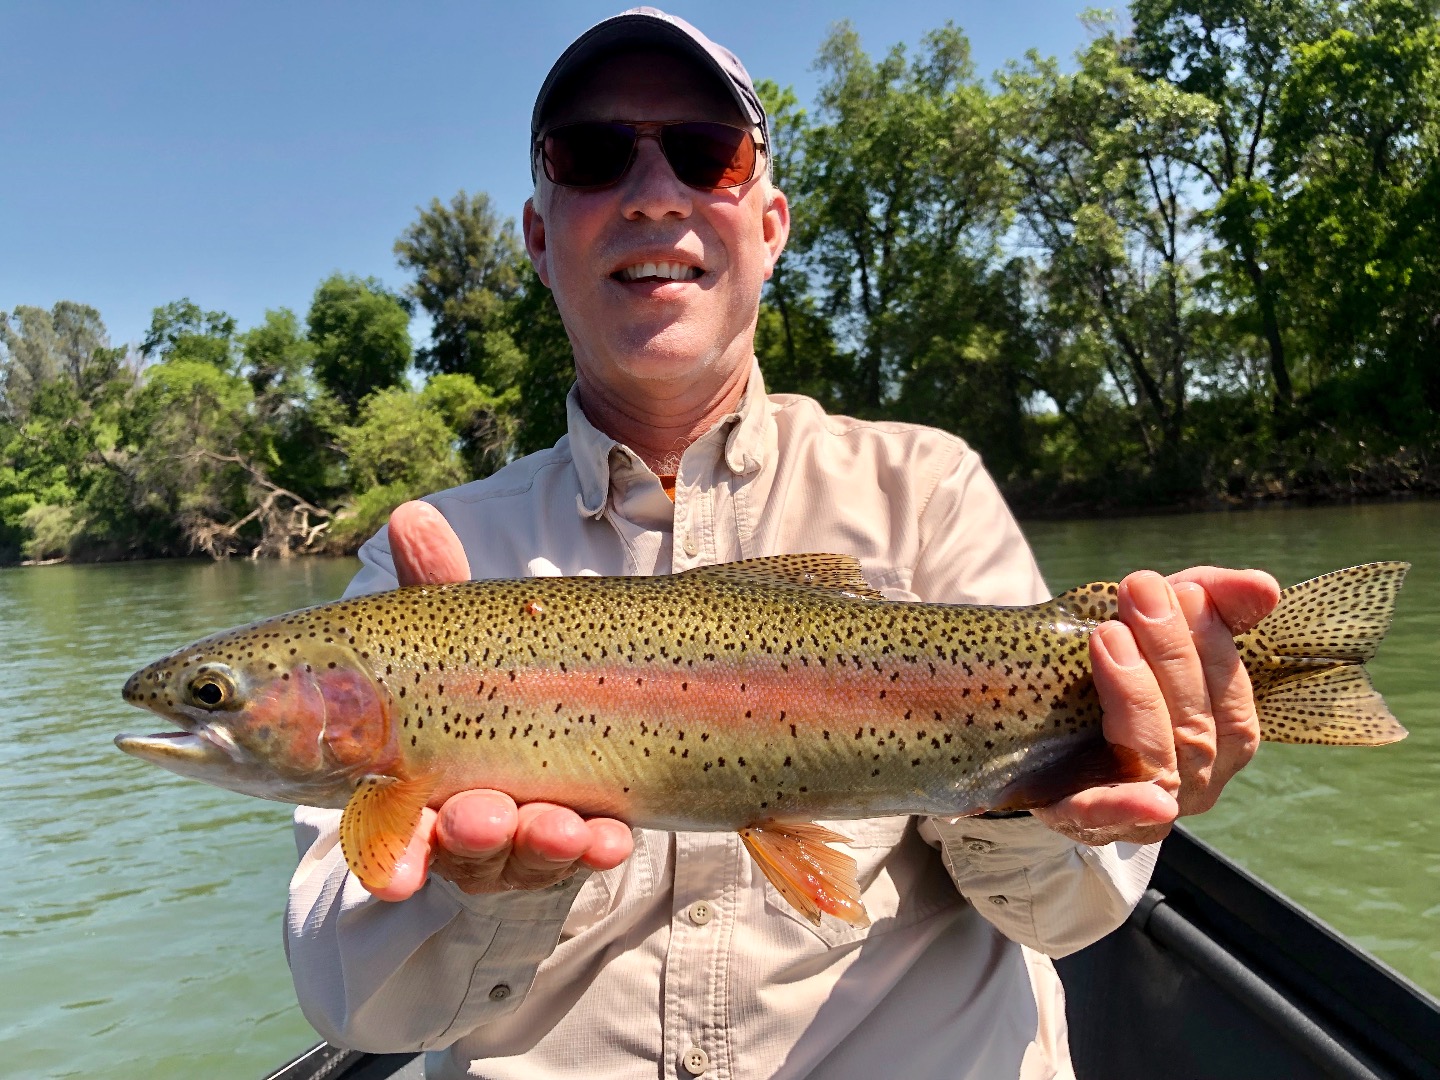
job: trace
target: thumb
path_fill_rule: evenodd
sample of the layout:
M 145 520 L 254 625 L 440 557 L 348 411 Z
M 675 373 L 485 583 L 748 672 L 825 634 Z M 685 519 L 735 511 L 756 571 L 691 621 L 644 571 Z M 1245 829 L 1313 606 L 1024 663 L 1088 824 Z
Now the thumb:
M 390 516 L 389 527 L 390 547 L 398 581 L 401 586 L 466 581 L 470 579 L 468 561 L 459 538 L 441 513 L 432 505 L 419 501 L 409 501 L 396 508 Z

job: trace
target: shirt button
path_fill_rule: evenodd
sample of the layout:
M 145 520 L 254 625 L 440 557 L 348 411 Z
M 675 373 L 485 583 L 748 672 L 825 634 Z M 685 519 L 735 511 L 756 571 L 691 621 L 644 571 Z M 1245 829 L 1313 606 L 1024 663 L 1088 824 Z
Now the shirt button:
M 489 992 L 489 998 L 493 1001 L 502 1001 L 507 999 L 512 993 L 511 988 L 506 984 L 501 983 L 494 986 Z
M 686 555 L 693 558 L 698 555 L 700 549 L 699 544 L 695 537 L 693 530 L 686 532 L 683 541 L 683 549 Z
M 691 1047 L 682 1054 L 680 1060 L 680 1065 L 682 1069 L 694 1076 L 701 1076 L 708 1068 L 710 1063 L 708 1055 L 704 1050 L 698 1047 Z
M 695 926 L 702 926 L 707 924 L 714 918 L 714 908 L 706 901 L 702 900 L 694 902 L 687 910 L 688 917 Z
M 1007 896 L 1002 895 L 991 895 L 988 899 L 991 904 L 998 906 L 1003 906 L 1009 903 Z
M 986 853 L 992 851 L 995 847 L 994 843 L 983 839 L 972 837 L 965 837 L 962 842 L 966 850 L 975 853 Z

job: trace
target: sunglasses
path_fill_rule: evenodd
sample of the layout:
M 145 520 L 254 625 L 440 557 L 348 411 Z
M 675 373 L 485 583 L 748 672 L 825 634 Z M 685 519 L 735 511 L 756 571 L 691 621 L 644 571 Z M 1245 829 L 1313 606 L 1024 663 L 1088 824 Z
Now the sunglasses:
M 733 188 L 747 183 L 755 174 L 759 150 L 764 148 L 749 130 L 720 123 L 697 121 L 637 123 L 586 121 L 559 126 L 543 134 L 536 143 L 547 178 L 558 185 L 581 190 L 600 190 L 621 181 L 633 164 L 640 138 L 656 138 L 675 176 L 685 185 L 705 192 Z

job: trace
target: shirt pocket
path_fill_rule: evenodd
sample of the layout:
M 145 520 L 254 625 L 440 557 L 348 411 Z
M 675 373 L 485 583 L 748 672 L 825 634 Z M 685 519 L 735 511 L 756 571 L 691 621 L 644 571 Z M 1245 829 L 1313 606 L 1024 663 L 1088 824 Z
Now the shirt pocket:
M 826 915 L 818 927 L 790 905 L 768 880 L 763 880 L 766 905 L 803 927 L 827 946 L 836 947 L 913 924 L 946 905 L 960 903 L 960 899 L 942 866 L 937 852 L 919 837 L 914 817 L 891 817 L 869 819 L 817 822 L 851 839 L 849 844 L 841 846 L 857 861 L 857 879 L 871 926 L 858 928 Z M 757 866 L 753 871 L 763 878 Z
M 633 853 L 625 862 L 609 870 L 591 873 L 578 892 L 562 927 L 560 940 L 564 942 L 589 930 L 614 912 L 648 903 L 655 894 L 655 853 L 651 850 L 659 837 L 662 841 L 669 835 L 648 830 L 632 829 L 635 844 Z

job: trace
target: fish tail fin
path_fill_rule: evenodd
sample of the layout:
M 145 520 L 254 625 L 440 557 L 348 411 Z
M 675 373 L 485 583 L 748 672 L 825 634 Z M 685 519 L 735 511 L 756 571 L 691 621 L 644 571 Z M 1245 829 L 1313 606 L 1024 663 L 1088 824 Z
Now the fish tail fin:
M 1332 572 L 1290 587 L 1283 592 L 1275 610 L 1236 642 L 1252 681 L 1262 737 L 1266 741 L 1339 745 L 1382 745 L 1403 739 L 1408 733 L 1391 714 L 1362 665 L 1374 656 L 1392 621 L 1395 599 L 1410 565 L 1404 562 L 1375 562 Z

